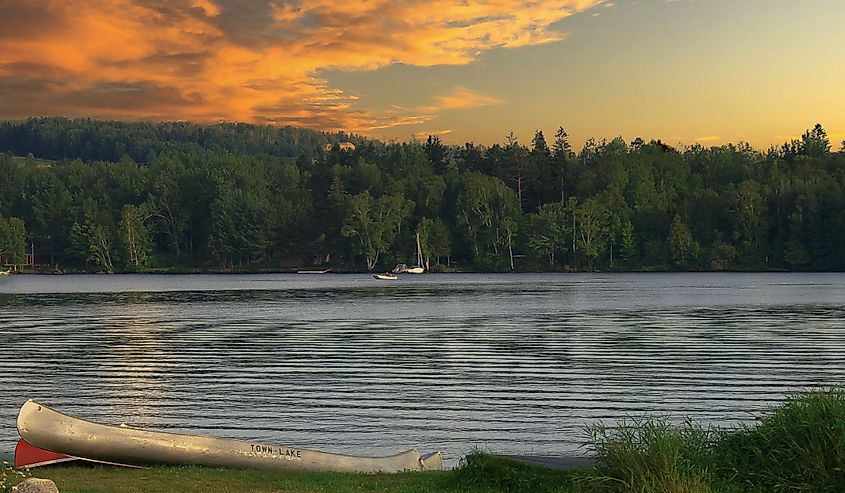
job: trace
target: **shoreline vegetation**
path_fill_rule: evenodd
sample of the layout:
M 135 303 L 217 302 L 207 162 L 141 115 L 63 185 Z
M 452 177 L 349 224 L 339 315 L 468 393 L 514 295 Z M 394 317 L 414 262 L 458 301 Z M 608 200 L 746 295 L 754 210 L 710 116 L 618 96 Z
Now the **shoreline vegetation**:
M 302 274 L 300 269 L 288 269 L 272 268 L 250 269 L 230 268 L 222 269 L 202 268 L 164 268 L 148 269 L 141 271 L 119 271 L 108 272 L 92 270 L 57 270 L 48 268 L 30 269 L 24 267 L 10 273 L 18 275 L 130 275 L 134 274 L 155 275 L 246 275 L 277 274 Z M 841 273 L 845 270 L 818 271 L 814 270 L 782 270 L 778 269 L 762 270 L 732 270 L 710 271 L 658 270 L 535 270 L 494 271 L 474 270 L 442 269 L 425 273 L 428 274 L 556 274 L 652 274 L 685 273 L 753 273 L 761 274 L 768 273 Z M 330 268 L 330 272 L 320 273 L 318 275 L 341 275 L 370 274 L 384 271 L 377 269 L 373 271 L 337 268 Z M 409 275 L 405 276 L 399 275 L 403 278 L 414 279 L 418 275 Z
M 562 126 L 548 142 L 540 130 L 525 144 L 510 133 L 502 143 L 446 145 L 433 135 L 424 141 L 384 142 L 344 133 L 324 133 L 306 129 L 229 123 L 202 125 L 184 122 L 144 123 L 44 117 L 0 122 L 0 267 L 10 265 L 51 272 L 270 271 L 331 268 L 335 271 L 383 271 L 401 263 L 414 264 L 418 239 L 426 271 L 506 272 L 679 271 L 845 271 L 845 142 L 836 150 L 820 123 L 797 138 L 763 151 L 744 143 L 676 148 L 658 140 L 590 139 L 577 152 Z
M 678 426 L 663 418 L 632 419 L 612 427 L 601 425 L 586 430 L 589 438 L 586 448 L 595 458 L 597 466 L 565 470 L 554 470 L 524 463 L 513 459 L 476 452 L 465 457 L 455 469 L 435 472 L 388 474 L 356 474 L 229 470 L 207 468 L 159 466 L 148 469 L 126 469 L 104 466 L 66 466 L 33 470 L 33 475 L 54 480 L 62 493 L 202 492 L 396 492 L 464 492 L 609 493 L 642 492 L 693 493 L 785 492 L 830 493 L 845 491 L 845 392 L 839 388 L 804 392 L 790 396 L 786 402 L 763 413 L 754 423 L 734 428 L 708 428 L 688 420 Z

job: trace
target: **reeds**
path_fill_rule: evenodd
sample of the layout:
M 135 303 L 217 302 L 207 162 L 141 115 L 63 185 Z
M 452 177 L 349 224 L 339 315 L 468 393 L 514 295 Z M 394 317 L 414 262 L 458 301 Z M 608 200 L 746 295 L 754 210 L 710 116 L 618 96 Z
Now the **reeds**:
M 761 491 L 818 492 L 845 492 L 845 390 L 831 389 L 793 395 L 785 403 L 772 409 L 759 418 L 756 424 L 744 426 L 738 430 L 723 433 L 721 439 L 713 450 L 719 474 L 731 482 L 743 485 L 746 489 Z
M 705 428 L 688 420 L 681 425 L 674 425 L 667 420 L 658 418 L 633 420 L 614 426 L 599 425 L 588 429 L 590 439 L 589 446 L 596 455 L 598 467 L 577 480 L 585 491 L 602 492 L 708 493 L 725 492 L 781 492 L 824 493 L 845 492 L 845 392 L 836 389 L 807 392 L 790 396 L 786 403 L 771 409 L 758 418 L 756 423 L 733 429 Z
M 587 491 L 701 493 L 710 491 L 709 486 L 712 482 L 712 450 L 717 431 L 705 428 L 689 420 L 677 427 L 664 418 L 644 418 L 625 421 L 612 427 L 602 424 L 586 429 L 590 438 L 589 447 L 595 455 L 597 462 L 596 470 L 582 478 L 580 482 Z

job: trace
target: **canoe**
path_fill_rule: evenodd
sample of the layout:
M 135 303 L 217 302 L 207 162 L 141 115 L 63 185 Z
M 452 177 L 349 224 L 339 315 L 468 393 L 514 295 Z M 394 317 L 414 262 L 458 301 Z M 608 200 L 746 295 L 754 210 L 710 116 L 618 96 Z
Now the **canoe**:
M 66 415 L 28 399 L 18 414 L 17 429 L 22 439 L 40 449 L 92 461 L 141 466 L 157 464 L 196 465 L 248 469 L 268 469 L 347 472 L 390 472 L 436 470 L 442 469 L 442 459 L 439 451 L 423 457 L 414 448 L 388 457 L 364 457 L 329 453 L 294 447 L 267 444 L 241 440 L 178 434 L 99 424 Z

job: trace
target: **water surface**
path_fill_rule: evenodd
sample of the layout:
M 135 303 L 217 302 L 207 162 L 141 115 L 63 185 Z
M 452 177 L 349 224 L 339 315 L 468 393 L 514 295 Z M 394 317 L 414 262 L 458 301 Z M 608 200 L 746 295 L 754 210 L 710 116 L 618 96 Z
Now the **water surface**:
M 249 439 L 354 454 L 381 455 L 416 446 L 421 452 L 442 449 L 449 463 L 476 447 L 498 453 L 555 455 L 578 453 L 586 424 L 648 414 L 693 418 L 723 426 L 746 420 L 796 390 L 845 383 L 845 274 L 641 274 L 433 275 L 405 276 L 396 282 L 376 281 L 367 275 L 330 275 L 14 276 L 0 280 L 0 390 L 0 451 L 11 451 L 17 438 L 14 416 L 27 397 L 91 420 L 164 430 Z

